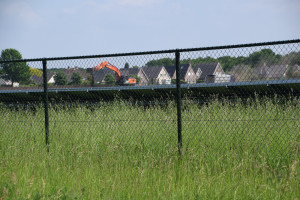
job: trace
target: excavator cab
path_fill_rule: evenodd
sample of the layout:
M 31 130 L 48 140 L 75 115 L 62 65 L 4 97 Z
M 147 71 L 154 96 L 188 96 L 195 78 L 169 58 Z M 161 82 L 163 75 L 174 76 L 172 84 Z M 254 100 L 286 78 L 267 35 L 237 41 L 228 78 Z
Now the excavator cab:
M 136 79 L 131 77 L 125 76 L 121 76 L 119 83 L 121 85 L 127 85 L 134 86 L 136 83 Z

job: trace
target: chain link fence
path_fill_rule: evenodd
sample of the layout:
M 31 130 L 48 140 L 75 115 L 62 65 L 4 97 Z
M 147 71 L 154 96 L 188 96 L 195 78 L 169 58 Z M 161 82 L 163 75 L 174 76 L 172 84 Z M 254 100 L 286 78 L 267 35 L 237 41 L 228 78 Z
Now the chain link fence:
M 225 152 L 238 155 L 251 153 L 266 154 L 272 153 L 281 158 L 285 158 L 298 148 L 300 119 L 299 111 L 300 71 L 300 40 L 229 46 L 134 53 L 61 58 L 52 58 L 10 61 L 0 60 L 2 69 L 14 68 L 13 73 L 4 72 L 1 79 L 0 95 L 2 116 L 0 122 L 2 141 L 22 138 L 30 146 L 46 143 L 48 151 L 71 152 L 76 148 L 82 148 L 79 144 L 85 145 L 91 149 L 97 148 L 101 152 L 117 150 L 131 152 L 155 152 L 167 154 L 172 151 L 177 151 L 181 154 L 195 151 L 220 153 Z M 18 81 L 18 72 L 23 65 L 29 67 L 31 72 L 30 79 Z M 3 148 L 9 148 L 9 143 L 4 143 Z

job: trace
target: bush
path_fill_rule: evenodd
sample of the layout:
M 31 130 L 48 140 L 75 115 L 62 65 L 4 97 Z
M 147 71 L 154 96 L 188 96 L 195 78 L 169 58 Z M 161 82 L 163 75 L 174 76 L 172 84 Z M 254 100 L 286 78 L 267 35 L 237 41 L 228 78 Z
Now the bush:
M 106 84 L 113 85 L 115 85 L 116 81 L 116 79 L 112 74 L 108 74 L 106 75 L 104 80 Z
M 67 78 L 66 75 L 62 72 L 56 72 L 58 73 L 54 76 L 55 84 L 58 85 L 66 85 L 68 81 L 67 82 Z
M 176 84 L 176 79 L 172 79 L 171 82 L 171 84 Z M 183 81 L 185 80 L 180 80 L 181 85 L 182 84 L 186 84 L 188 82 Z
M 77 72 L 76 72 L 72 74 L 71 80 L 71 84 L 75 85 L 79 85 L 82 84 L 82 79 L 81 75 Z

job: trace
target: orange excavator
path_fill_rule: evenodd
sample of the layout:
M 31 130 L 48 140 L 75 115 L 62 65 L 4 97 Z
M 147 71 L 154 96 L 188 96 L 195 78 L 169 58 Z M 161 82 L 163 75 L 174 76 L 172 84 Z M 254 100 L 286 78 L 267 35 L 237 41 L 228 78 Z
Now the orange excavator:
M 120 70 L 116 67 L 107 61 L 104 61 L 93 68 L 93 71 L 97 71 L 105 67 L 115 72 L 117 76 L 117 83 L 120 85 L 130 85 L 134 86 L 136 83 L 136 79 L 131 77 L 123 76 L 121 74 Z

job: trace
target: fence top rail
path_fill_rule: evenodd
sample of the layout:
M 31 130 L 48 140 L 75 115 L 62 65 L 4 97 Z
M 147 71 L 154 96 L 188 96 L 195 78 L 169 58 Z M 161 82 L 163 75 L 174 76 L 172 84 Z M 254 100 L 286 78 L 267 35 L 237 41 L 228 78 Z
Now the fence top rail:
M 299 43 L 300 39 L 296 39 L 292 40 L 274 41 L 273 42 L 251 43 L 246 44 L 230 45 L 219 46 L 205 47 L 196 48 L 176 49 L 165 50 L 151 51 L 137 52 L 125 53 L 105 54 L 95 55 L 81 56 L 61 57 L 39 58 L 32 59 L 10 60 L 0 60 L 0 64 L 14 62 L 30 62 L 43 61 L 70 60 L 78 59 L 99 58 L 116 57 L 127 56 L 148 55 L 169 53 L 182 52 L 200 51 L 211 50 L 232 49 L 236 48 L 251 47 L 262 46 L 277 45 L 295 43 Z
M 300 88 L 300 79 L 294 79 L 292 80 L 282 80 L 252 81 L 238 82 L 216 83 L 208 83 L 202 84 L 204 83 L 190 84 L 181 84 L 181 88 L 185 89 L 208 88 L 221 88 L 219 87 L 228 88 L 244 87 L 261 86 L 269 87 L 274 86 L 285 86 L 289 87 L 290 85 L 297 84 L 297 88 Z M 121 86 L 99 87 L 79 87 L 49 88 L 48 91 L 49 93 L 70 92 L 82 92 L 105 91 L 121 91 L 154 90 L 152 91 L 161 90 L 166 90 L 176 89 L 176 84 L 170 85 L 159 85 L 137 86 L 134 87 L 130 86 Z M 3 94 L 26 93 L 24 94 L 37 93 L 43 93 L 45 89 L 41 88 L 16 88 L 12 89 L 8 88 L 4 90 L 0 90 L 0 95 Z

